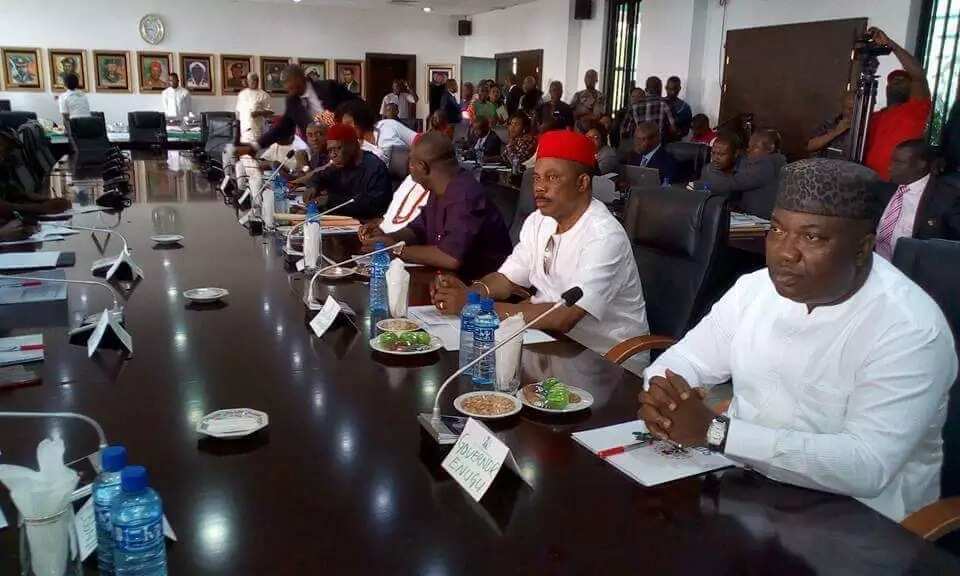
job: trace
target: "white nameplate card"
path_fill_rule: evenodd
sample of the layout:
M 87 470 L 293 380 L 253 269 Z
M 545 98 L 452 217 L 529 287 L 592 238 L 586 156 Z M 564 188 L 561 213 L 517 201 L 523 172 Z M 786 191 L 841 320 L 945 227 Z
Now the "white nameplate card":
M 132 338 L 119 322 L 108 310 L 104 310 L 100 316 L 96 326 L 87 343 L 88 351 L 88 357 L 92 357 L 94 353 L 107 333 L 109 328 L 131 355 L 133 353 L 132 342 Z
M 240 225 L 246 225 L 249 221 L 251 218 L 253 210 L 251 210 L 246 212 L 238 219 Z
M 224 178 L 221 183 L 220 188 L 221 192 L 225 192 L 226 188 L 230 181 L 230 176 L 227 174 L 225 174 Z
M 479 501 L 490 487 L 504 463 L 522 478 L 519 472 L 519 468 L 509 448 L 502 442 L 485 426 L 477 420 L 470 418 L 458 440 L 441 465 L 453 478 L 475 501 Z
M 1 530 L 9 525 L 8 524 L 4 514 L 3 513 L 1 509 L 0 511 L 0 530 Z
M 131 272 L 132 278 L 134 280 L 143 277 L 143 271 L 133 260 L 131 255 L 125 247 L 106 274 L 106 278 L 109 279 L 119 270 L 121 266 L 128 266 Z
M 310 327 L 318 337 L 322 337 L 333 323 L 341 310 L 340 304 L 334 299 L 328 295 L 327 299 L 319 313 L 310 321 Z
M 305 267 L 305 260 L 302 258 L 296 262 L 296 269 L 299 273 L 300 272 L 304 271 Z
M 97 535 L 94 505 L 94 500 L 91 496 L 75 515 L 74 520 L 81 562 L 85 561 L 97 548 Z

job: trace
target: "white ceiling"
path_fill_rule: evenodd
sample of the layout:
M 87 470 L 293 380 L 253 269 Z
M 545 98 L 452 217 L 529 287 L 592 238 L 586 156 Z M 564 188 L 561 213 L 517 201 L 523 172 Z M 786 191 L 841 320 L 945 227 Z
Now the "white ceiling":
M 298 5 L 331 6 L 347 7 L 363 9 L 375 9 L 387 6 L 396 6 L 409 9 L 422 10 L 424 6 L 429 6 L 434 14 L 439 14 L 461 16 L 478 14 L 531 2 L 535 0 L 301 0 Z M 294 0 L 242 0 L 247 1 L 268 2 L 295 5 Z

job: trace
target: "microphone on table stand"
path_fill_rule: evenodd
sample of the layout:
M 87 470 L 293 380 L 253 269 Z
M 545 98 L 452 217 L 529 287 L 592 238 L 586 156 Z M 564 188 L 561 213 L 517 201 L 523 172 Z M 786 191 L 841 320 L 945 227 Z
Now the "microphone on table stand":
M 120 237 L 123 243 L 121 253 L 117 256 L 98 259 L 91 265 L 91 274 L 104 271 L 106 279 L 110 279 L 117 273 L 131 281 L 144 276 L 143 271 L 133 260 L 126 237 L 116 229 L 101 228 L 73 225 L 68 225 L 63 227 L 70 229 L 104 233 L 108 235 L 116 235 Z
M 308 285 L 307 294 L 307 303 L 308 309 L 313 301 L 313 287 L 316 280 L 325 271 L 343 266 L 343 265 L 373 256 L 373 255 L 398 249 L 405 245 L 405 241 L 401 241 L 392 245 L 363 255 L 357 256 L 341 262 L 332 264 L 317 270 L 311 278 Z
M 0 280 L 7 279 L 14 279 L 40 283 L 45 282 L 68 284 L 93 285 L 102 287 L 110 291 L 114 306 L 107 310 L 109 317 L 121 327 L 125 320 L 123 307 L 120 303 L 120 295 L 114 287 L 105 282 L 86 280 L 79 280 L 16 275 L 0 276 Z M 83 319 L 78 327 L 72 329 L 68 332 L 69 340 L 75 344 L 85 344 L 96 327 L 102 313 L 89 315 Z M 5 285 L 0 282 L 0 286 Z
M 108 446 L 106 436 L 102 427 L 96 420 L 87 416 L 81 414 L 70 412 L 12 412 L 0 412 L 0 418 L 67 418 L 78 419 L 92 426 L 95 430 L 98 436 L 99 445 L 98 450 L 94 453 L 97 457 L 97 462 L 94 463 L 98 471 L 100 466 L 99 459 L 99 455 L 102 450 Z M 74 490 L 69 501 L 76 501 L 89 495 L 92 491 L 93 482 Z
M 441 426 L 441 417 L 439 404 L 441 396 L 448 384 L 500 348 L 524 333 L 528 329 L 544 318 L 562 307 L 572 307 L 583 297 L 583 290 L 579 287 L 574 287 L 561 294 L 561 300 L 529 322 L 501 342 L 460 368 L 444 381 L 436 395 L 432 415 L 421 414 L 419 419 L 422 425 L 439 441 Z
M 260 197 L 264 189 L 270 181 L 272 181 L 279 173 L 281 169 L 285 166 L 287 162 L 295 156 L 295 150 L 291 149 L 287 153 L 284 158 L 275 169 L 271 172 L 269 177 L 262 179 L 259 189 L 255 192 L 251 192 L 249 187 L 247 193 L 255 197 Z M 239 201 L 241 203 L 246 199 L 247 194 L 244 194 Z
M 305 218 L 304 221 L 293 226 L 287 236 L 286 245 L 285 250 L 287 254 L 297 256 L 302 256 L 302 253 L 294 253 L 291 242 L 291 239 L 295 231 L 306 224 L 312 222 L 319 222 L 323 216 L 327 215 L 336 210 L 355 202 L 355 199 L 350 199 L 313 217 Z

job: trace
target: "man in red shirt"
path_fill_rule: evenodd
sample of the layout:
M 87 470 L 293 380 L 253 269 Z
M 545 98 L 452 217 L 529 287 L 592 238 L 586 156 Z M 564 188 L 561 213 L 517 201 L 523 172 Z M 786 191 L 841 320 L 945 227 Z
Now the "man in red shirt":
M 873 36 L 874 42 L 889 47 L 905 69 L 892 71 L 887 78 L 887 107 L 872 114 L 870 122 L 865 151 L 864 164 L 874 170 L 885 180 L 889 180 L 889 166 L 894 148 L 903 141 L 922 138 L 932 108 L 931 96 L 924 69 L 919 61 L 887 36 L 882 30 L 871 28 L 868 32 Z

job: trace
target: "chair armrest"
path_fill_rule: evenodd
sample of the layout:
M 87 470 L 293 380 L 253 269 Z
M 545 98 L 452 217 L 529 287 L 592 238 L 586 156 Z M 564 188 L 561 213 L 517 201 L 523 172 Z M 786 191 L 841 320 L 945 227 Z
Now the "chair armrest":
M 960 528 L 960 497 L 952 497 L 935 502 L 911 514 L 900 523 L 903 527 L 926 540 L 934 541 Z
M 666 349 L 676 343 L 676 340 L 668 336 L 650 335 L 645 335 L 628 339 L 616 345 L 605 354 L 605 358 L 619 365 L 638 353 L 653 349 Z

